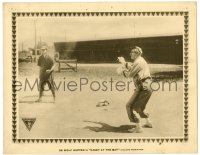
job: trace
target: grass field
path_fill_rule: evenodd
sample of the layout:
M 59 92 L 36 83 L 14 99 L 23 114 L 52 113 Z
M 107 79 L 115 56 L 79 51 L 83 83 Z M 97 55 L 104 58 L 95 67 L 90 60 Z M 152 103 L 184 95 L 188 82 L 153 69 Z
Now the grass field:
M 167 74 L 172 73 L 176 76 L 177 90 L 167 90 L 163 91 L 160 89 L 154 92 L 148 104 L 146 109 L 150 114 L 153 124 L 153 129 L 144 129 L 143 133 L 138 134 L 136 133 L 129 133 L 128 129 L 135 126 L 129 122 L 126 112 L 125 105 L 134 91 L 134 87 L 132 83 L 130 86 L 130 91 L 120 91 L 114 90 L 110 91 L 91 91 L 90 87 L 86 87 L 81 91 L 72 91 L 60 89 L 56 92 L 56 103 L 51 103 L 52 97 L 50 92 L 45 92 L 42 103 L 34 103 L 38 96 L 37 88 L 32 91 L 28 90 L 24 91 L 19 91 L 19 102 L 18 106 L 19 114 L 19 138 L 123 138 L 146 137 L 183 137 L 183 93 L 182 70 L 182 66 L 174 65 L 151 64 L 150 68 L 152 75 L 159 75 L 162 77 Z M 57 72 L 54 73 L 55 82 L 64 81 L 73 81 L 78 82 L 82 78 L 86 78 L 90 81 L 109 81 L 111 77 L 115 81 L 122 81 L 126 82 L 132 79 L 126 79 L 122 76 L 116 74 L 117 64 L 78 64 L 78 72 L 69 71 Z M 31 84 L 38 76 L 38 69 L 34 63 L 19 63 L 19 80 L 23 82 L 27 78 Z M 31 130 L 29 132 L 22 121 L 22 118 L 29 118 L 36 117 L 36 121 Z M 96 105 L 100 99 L 107 99 L 111 105 L 103 107 L 96 107 Z M 163 78 L 161 79 L 168 80 Z

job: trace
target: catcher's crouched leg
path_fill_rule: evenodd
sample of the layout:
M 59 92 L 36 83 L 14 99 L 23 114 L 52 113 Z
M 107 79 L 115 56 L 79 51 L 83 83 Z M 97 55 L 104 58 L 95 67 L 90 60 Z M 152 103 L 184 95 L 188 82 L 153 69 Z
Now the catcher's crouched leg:
M 129 122 L 139 123 L 140 119 L 141 118 L 137 116 L 139 116 L 136 111 L 135 109 L 136 105 L 137 98 L 139 94 L 138 90 L 137 92 L 136 90 L 129 100 L 126 105 L 126 108 L 129 120 L 131 121 Z
M 134 110 L 132 105 L 128 104 L 127 103 L 126 108 L 127 112 L 130 122 L 137 123 L 141 122 L 140 121 L 140 117 L 138 113 Z
M 140 116 L 136 110 L 131 111 L 133 112 L 133 115 L 134 123 L 140 123 L 140 122 L 141 117 Z

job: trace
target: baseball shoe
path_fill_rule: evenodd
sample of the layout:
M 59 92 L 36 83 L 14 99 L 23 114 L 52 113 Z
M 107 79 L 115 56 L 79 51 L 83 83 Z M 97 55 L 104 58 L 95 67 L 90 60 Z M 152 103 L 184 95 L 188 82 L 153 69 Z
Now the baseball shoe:
M 143 132 L 141 128 L 136 128 L 138 127 L 127 130 L 132 133 L 142 133 Z
M 142 126 L 144 128 L 153 128 L 153 125 L 151 123 L 147 123 Z

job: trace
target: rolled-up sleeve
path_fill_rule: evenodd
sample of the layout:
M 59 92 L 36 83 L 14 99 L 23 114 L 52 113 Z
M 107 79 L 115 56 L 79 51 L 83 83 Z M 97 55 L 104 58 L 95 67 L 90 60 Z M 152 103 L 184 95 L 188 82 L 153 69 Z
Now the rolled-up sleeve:
M 138 63 L 134 64 L 134 63 L 130 66 L 128 66 L 128 63 L 126 66 L 127 70 L 124 70 L 123 73 L 125 77 L 135 77 L 135 76 L 138 72 L 142 70 L 142 68 L 140 64 Z
M 49 65 L 52 67 L 54 65 L 54 61 L 50 56 L 49 58 Z

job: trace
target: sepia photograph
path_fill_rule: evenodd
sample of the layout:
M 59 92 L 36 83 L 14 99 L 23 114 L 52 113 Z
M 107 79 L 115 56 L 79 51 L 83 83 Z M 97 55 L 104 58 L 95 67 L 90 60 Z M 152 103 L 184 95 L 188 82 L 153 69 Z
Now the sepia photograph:
M 21 148 L 23 143 L 32 144 L 42 143 L 51 144 L 58 143 L 62 144 L 71 143 L 109 142 L 134 144 L 142 142 L 155 143 L 163 147 L 168 143 L 185 144 L 191 141 L 189 133 L 190 127 L 189 107 L 196 106 L 195 101 L 189 104 L 189 82 L 196 72 L 189 72 L 190 65 L 194 63 L 188 56 L 190 46 L 194 47 L 189 38 L 190 29 L 194 29 L 189 25 L 192 20 L 190 11 L 178 9 L 174 11 L 139 11 L 95 11 L 62 11 L 58 12 L 44 11 L 22 11 L 11 11 L 11 27 L 10 31 L 11 43 L 11 57 L 3 57 L 10 60 L 11 70 L 10 76 L 11 82 L 10 111 L 10 125 L 12 129 L 11 138 L 13 144 L 17 143 Z M 83 153 L 108 153 L 110 149 L 98 149 L 78 148 L 74 149 L 57 148 L 57 153 L 70 153 L 74 152 Z M 148 152 L 143 145 L 139 145 L 138 149 L 112 148 L 109 153 L 118 153 Z M 150 152 L 164 153 L 169 151 L 153 149 Z M 4 69 L 9 67 L 4 65 Z
M 43 18 L 20 18 L 17 22 L 18 30 L 17 34 L 18 38 L 18 68 L 19 81 L 17 81 L 17 88 L 19 96 L 19 138 L 58 138 L 62 137 L 69 138 L 97 138 L 116 137 L 120 138 L 135 137 L 183 137 L 183 45 L 183 19 L 181 16 L 167 17 L 137 17 L 133 16 L 123 17 L 106 17 L 87 17 Z M 30 121 L 31 129 L 28 130 L 23 118 L 35 118 L 34 122 Z M 158 117 L 162 112 L 163 116 Z

